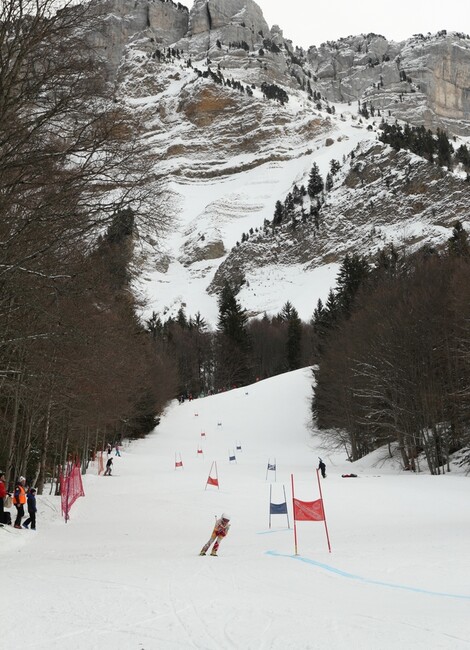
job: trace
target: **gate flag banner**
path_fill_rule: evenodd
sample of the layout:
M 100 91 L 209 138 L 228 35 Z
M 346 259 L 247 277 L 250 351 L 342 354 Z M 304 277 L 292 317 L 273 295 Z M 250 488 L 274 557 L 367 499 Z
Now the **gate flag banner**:
M 277 477 L 276 466 L 276 460 L 274 457 L 274 462 L 271 462 L 271 459 L 268 459 L 267 467 L 266 472 L 266 476 L 265 480 L 267 480 L 268 474 L 269 471 L 273 471 L 275 475 L 275 481 Z
M 178 453 L 178 455 L 175 451 L 175 469 L 179 468 L 183 468 L 183 463 L 181 453 Z
M 311 502 L 306 502 L 295 499 L 293 500 L 294 506 L 294 519 L 297 521 L 325 521 L 322 499 Z
M 211 467 L 208 478 L 207 479 L 205 489 L 207 489 L 207 485 L 211 485 L 216 486 L 220 490 L 218 478 L 217 463 L 213 460 Z M 213 468 L 215 471 L 215 477 L 212 476 Z
M 287 507 L 287 503 L 276 504 L 274 503 L 270 503 L 270 514 L 287 514 L 288 512 Z
M 80 462 L 73 465 L 71 463 L 67 465 L 65 475 L 61 472 L 60 477 L 61 505 L 62 512 L 66 523 L 69 518 L 69 513 L 72 506 L 79 497 L 85 496 L 82 483 Z
M 286 497 L 285 488 L 284 484 L 283 487 L 284 502 L 280 503 L 273 503 L 272 498 L 272 485 L 270 485 L 270 495 L 269 518 L 269 528 L 271 528 L 271 516 L 280 514 L 282 515 L 286 515 L 287 518 L 288 528 L 290 528 Z
M 331 547 L 325 513 L 321 486 L 318 469 L 316 470 L 319 493 L 320 493 L 320 498 L 315 501 L 301 501 L 295 498 L 294 489 L 294 477 L 292 473 L 291 475 L 292 496 L 294 517 L 294 537 L 295 555 L 298 555 L 297 530 L 296 521 L 323 521 L 324 523 L 325 531 L 329 552 L 331 552 Z

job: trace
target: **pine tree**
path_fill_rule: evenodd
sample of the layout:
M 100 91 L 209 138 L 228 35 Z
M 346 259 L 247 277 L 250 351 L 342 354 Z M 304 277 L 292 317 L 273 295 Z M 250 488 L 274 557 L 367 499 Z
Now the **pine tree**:
M 327 192 L 330 192 L 333 186 L 333 179 L 331 173 L 327 173 L 325 185 L 325 188 Z
M 448 248 L 449 254 L 453 256 L 464 257 L 470 257 L 470 248 L 468 238 L 468 234 L 463 227 L 460 221 L 458 221 L 454 224 L 453 231 L 451 238 L 448 241 Z
M 369 265 L 366 259 L 360 256 L 355 253 L 351 255 L 348 253 L 344 259 L 337 277 L 337 290 L 336 295 L 341 314 L 347 317 L 350 315 L 353 303 L 356 295 L 361 285 L 369 275 L 370 269 Z
M 289 192 L 286 197 L 284 205 L 286 215 L 291 216 L 293 213 L 295 209 L 295 205 L 293 193 Z
M 288 371 L 298 369 L 301 365 L 301 353 L 302 331 L 302 325 L 297 311 L 288 300 L 281 313 L 282 317 L 287 323 L 286 361 Z
M 177 314 L 177 322 L 183 330 L 188 328 L 188 322 L 186 316 L 185 311 L 183 306 L 181 306 Z
M 219 310 L 218 327 L 219 331 L 239 345 L 247 345 L 247 335 L 246 326 L 248 319 L 246 312 L 236 299 L 235 294 L 229 284 L 225 284 L 222 290 L 218 303 Z
M 189 321 L 189 329 L 193 329 L 201 333 L 205 332 L 207 329 L 207 324 L 206 320 L 202 316 L 199 310 L 193 318 L 191 317 Z
M 236 299 L 235 294 L 230 285 L 226 283 L 221 292 L 218 304 L 219 308 L 218 329 L 218 353 L 216 363 L 216 381 L 219 387 L 223 386 L 246 385 L 252 378 L 251 368 L 249 356 L 250 344 L 247 327 L 248 318 L 246 312 Z
M 284 208 L 281 202 L 281 201 L 278 200 L 275 205 L 275 210 L 273 218 L 273 226 L 275 227 L 281 224 L 283 220 L 284 214 Z
M 443 131 L 438 129 L 437 134 L 438 138 L 437 142 L 438 164 L 441 166 L 445 166 L 451 169 L 452 161 L 453 147 L 448 138 L 447 134 Z
M 152 312 L 151 318 L 145 321 L 147 331 L 151 333 L 153 339 L 156 340 L 162 334 L 163 330 L 163 326 L 162 322 L 160 318 L 156 312 Z
M 462 144 L 458 149 L 456 153 L 456 158 L 457 162 L 461 163 L 466 170 L 470 169 L 470 153 L 466 145 Z
M 320 298 L 314 311 L 312 322 L 313 329 L 318 339 L 317 348 L 320 353 L 323 348 L 323 342 L 329 335 L 336 326 L 340 317 L 340 309 L 337 297 L 334 291 L 331 288 L 324 306 Z
M 322 178 L 320 175 L 318 165 L 314 162 L 310 173 L 307 190 L 310 197 L 312 198 L 316 196 L 322 192 L 324 188 L 324 183 Z
M 324 309 L 324 323 L 328 324 L 329 328 L 333 327 L 337 322 L 339 317 L 339 307 L 338 300 L 334 291 L 330 289 Z
M 341 167 L 341 166 L 340 162 L 334 159 L 333 158 L 330 162 L 330 175 L 334 177 L 339 171 Z

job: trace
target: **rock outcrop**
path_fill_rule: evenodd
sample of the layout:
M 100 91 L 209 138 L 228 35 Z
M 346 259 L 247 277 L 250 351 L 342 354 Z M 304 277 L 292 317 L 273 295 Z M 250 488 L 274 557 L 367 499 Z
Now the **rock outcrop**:
M 189 19 L 189 10 L 180 3 L 176 4 L 170 0 L 94 0 L 91 4 L 94 9 L 102 18 L 100 22 L 100 28 L 87 36 L 100 57 L 106 64 L 110 80 L 114 80 L 123 57 L 125 49 L 130 42 L 144 35 L 153 43 L 166 47 L 184 37 L 188 31 Z
M 448 33 L 444 31 L 432 36 L 417 35 L 401 43 L 389 42 L 383 36 L 373 35 L 349 37 L 333 43 L 327 43 L 319 48 L 311 47 L 308 53 L 308 63 L 317 80 L 322 92 L 331 102 L 358 102 L 372 105 L 383 113 L 416 125 L 422 125 L 434 131 L 440 128 L 456 134 L 470 135 L 470 38 L 463 34 Z
M 399 44 L 376 34 L 352 36 L 304 51 L 285 39 L 279 27 L 269 28 L 258 5 L 252 0 L 196 0 L 191 10 L 170 0 L 95 0 L 95 5 L 104 16 L 101 29 L 90 35 L 91 41 L 106 63 L 111 79 L 115 78 L 128 45 L 137 40 L 144 42 L 143 47 L 150 54 L 158 48 L 174 47 L 194 61 L 216 66 L 223 70 L 234 70 L 242 82 L 258 85 L 264 82 L 281 84 L 285 87 L 321 95 L 331 102 L 348 102 L 374 108 L 383 114 L 434 130 L 442 128 L 453 134 L 470 135 L 470 38 L 463 34 L 440 32 L 434 35 L 417 35 Z

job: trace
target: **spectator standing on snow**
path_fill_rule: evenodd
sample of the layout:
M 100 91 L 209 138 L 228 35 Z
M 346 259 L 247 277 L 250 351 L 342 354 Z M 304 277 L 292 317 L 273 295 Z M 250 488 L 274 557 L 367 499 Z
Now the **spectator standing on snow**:
M 0 525 L 4 525 L 4 500 L 8 493 L 6 488 L 5 479 L 5 473 L 0 471 Z
M 120 452 L 120 448 L 119 443 L 116 443 L 115 446 L 115 456 L 119 456 L 119 457 L 121 456 Z
M 13 496 L 13 504 L 17 510 L 17 514 L 14 525 L 15 528 L 21 528 L 21 521 L 24 515 L 24 506 L 26 503 L 26 498 L 25 485 L 26 481 L 25 477 L 21 476 L 16 484 Z
M 107 461 L 106 465 L 106 469 L 104 473 L 104 476 L 110 476 L 112 471 L 113 458 L 109 458 Z
M 27 508 L 29 516 L 23 524 L 23 528 L 28 528 L 31 523 L 31 530 L 36 530 L 36 514 L 37 510 L 36 499 L 36 488 L 29 488 L 27 495 Z
M 199 555 L 206 555 L 206 553 L 212 544 L 214 543 L 210 556 L 217 556 L 217 551 L 219 547 L 221 541 L 227 534 L 229 530 L 230 526 L 230 518 L 227 514 L 223 513 L 220 518 L 216 522 L 212 534 L 209 540 L 203 547 Z
M 322 478 L 326 478 L 326 466 L 322 459 L 320 457 L 319 459 L 319 463 L 318 468 L 321 472 Z

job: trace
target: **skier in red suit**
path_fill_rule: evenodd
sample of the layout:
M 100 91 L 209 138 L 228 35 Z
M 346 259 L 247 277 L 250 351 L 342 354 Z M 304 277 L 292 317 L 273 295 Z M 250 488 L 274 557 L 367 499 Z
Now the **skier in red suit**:
M 214 543 L 212 550 L 210 555 L 217 556 L 217 551 L 219 547 L 221 541 L 227 534 L 229 530 L 230 526 L 230 518 L 227 514 L 223 513 L 220 518 L 216 522 L 212 534 L 209 540 L 203 547 L 199 555 L 206 555 L 206 553 L 212 544 Z

